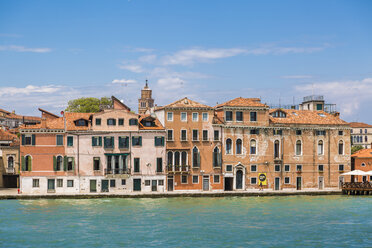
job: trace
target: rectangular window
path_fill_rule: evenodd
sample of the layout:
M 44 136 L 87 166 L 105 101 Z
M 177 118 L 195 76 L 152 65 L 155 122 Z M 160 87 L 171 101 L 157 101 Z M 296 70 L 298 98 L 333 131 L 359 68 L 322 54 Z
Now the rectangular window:
M 302 171 L 302 165 L 296 165 L 296 170 L 298 171 Z
M 102 137 L 94 136 L 92 136 L 92 145 L 93 147 L 98 146 L 102 146 Z
M 111 119 L 107 119 L 107 125 L 110 126 L 115 126 L 116 124 L 116 119 L 110 118 Z
M 250 112 L 250 121 L 254 122 L 257 121 L 257 112 Z
M 214 175 L 213 178 L 215 184 L 218 183 L 220 183 L 220 175 Z
M 104 137 L 104 148 L 108 148 L 110 149 L 114 148 L 114 137 Z
M 344 166 L 345 165 L 341 164 L 339 166 L 339 171 L 344 171 Z
M 67 136 L 67 146 L 72 147 L 73 145 L 73 136 Z
M 208 141 L 208 130 L 203 130 L 203 141 Z
M 343 131 L 338 131 L 338 135 L 341 136 L 343 136 Z
M 275 172 L 280 172 L 280 165 L 275 165 Z
M 302 130 L 296 130 L 296 135 L 302 135 Z
M 198 121 L 198 113 L 192 113 L 192 121 L 194 122 Z
M 323 165 L 318 165 L 318 170 L 319 172 L 323 172 Z
M 150 186 L 150 180 L 145 180 L 145 186 Z
M 32 136 L 30 135 L 25 135 L 22 137 L 25 137 L 25 140 L 24 145 L 32 145 Z
M 326 135 L 326 131 L 324 130 L 317 130 L 316 133 L 317 136 L 325 136 Z
M 162 172 L 163 170 L 163 164 L 161 156 L 160 158 L 157 158 L 156 172 Z
M 167 112 L 167 121 L 173 121 L 173 112 Z
M 132 146 L 142 146 L 142 137 L 140 136 L 132 136 Z
M 193 184 L 198 184 L 199 182 L 199 176 L 197 175 L 193 175 L 192 180 L 193 180 Z
M 181 112 L 181 121 L 183 122 L 187 122 L 187 113 L 185 112 Z
M 137 126 L 138 124 L 138 119 L 134 118 L 130 119 L 129 120 L 129 125 L 132 126 Z
M 250 179 L 251 181 L 252 186 L 253 185 L 257 184 L 257 178 L 255 177 L 251 177 Z
M 158 184 L 159 186 L 163 186 L 164 184 L 164 180 L 158 180 Z
M 116 187 L 116 180 L 115 179 L 111 179 L 110 182 L 110 187 Z
M 67 169 L 68 171 L 72 171 L 74 166 L 74 158 L 72 157 L 68 157 L 67 160 Z
M 134 158 L 134 171 L 135 173 L 139 173 L 140 171 L 140 158 Z
M 232 121 L 233 119 L 233 115 L 232 111 L 226 111 L 225 113 L 225 117 L 226 121 Z
M 183 184 L 187 184 L 187 177 L 188 179 L 187 175 L 182 175 L 181 182 Z
M 95 121 L 96 124 L 94 125 L 99 126 L 101 125 L 101 118 L 96 118 Z
M 74 187 L 74 180 L 67 180 L 67 187 Z
M 259 130 L 257 129 L 251 129 L 250 132 L 250 134 L 254 134 L 258 135 L 259 134 Z
M 214 139 L 215 141 L 219 141 L 219 130 L 214 130 Z
M 236 114 L 236 121 L 238 121 L 242 122 L 243 120 L 243 112 L 241 111 L 237 111 Z
M 273 135 L 282 135 L 282 130 L 275 130 L 274 128 L 273 133 Z
M 285 165 L 284 168 L 285 172 L 289 172 L 290 170 L 290 165 Z
M 231 172 L 232 172 L 232 165 L 226 165 L 226 171 Z
M 127 136 L 123 136 L 118 138 L 119 148 L 126 149 L 124 148 L 129 148 L 129 137 Z
M 187 141 L 187 130 L 181 130 L 181 141 Z
M 208 120 L 208 113 L 202 113 L 202 118 L 203 122 L 207 122 Z
M 193 141 L 198 141 L 198 130 L 195 130 L 194 128 L 193 133 Z
M 257 165 L 251 165 L 251 172 L 257 172 Z
M 285 185 L 286 184 L 290 184 L 290 177 L 285 177 L 284 180 Z
M 118 123 L 119 126 L 124 126 L 124 119 L 123 118 L 119 118 Z
M 173 130 L 167 130 L 167 140 L 169 141 L 173 141 Z
M 121 185 L 126 185 L 126 179 L 122 179 L 121 181 Z
M 56 142 L 57 146 L 63 146 L 63 135 L 56 135 Z
M 63 187 L 63 179 L 57 179 L 57 187 Z
M 94 157 L 93 160 L 93 169 L 96 171 L 100 170 L 100 157 Z
M 38 187 L 39 187 L 39 179 L 33 179 L 33 186 L 31 187 L 35 187 L 33 188 Z
M 154 138 L 155 140 L 155 146 L 159 146 L 157 147 L 162 146 L 164 146 L 164 137 L 159 136 Z

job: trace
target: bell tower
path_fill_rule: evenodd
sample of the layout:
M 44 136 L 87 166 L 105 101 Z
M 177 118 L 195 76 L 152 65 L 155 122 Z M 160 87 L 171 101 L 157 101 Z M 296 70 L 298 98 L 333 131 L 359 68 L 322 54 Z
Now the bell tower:
M 146 83 L 144 88 L 141 91 L 141 97 L 142 98 L 138 99 L 138 113 L 141 114 L 145 114 L 146 111 L 154 106 L 154 100 L 152 97 L 152 91 L 148 86 L 148 81 L 146 78 Z

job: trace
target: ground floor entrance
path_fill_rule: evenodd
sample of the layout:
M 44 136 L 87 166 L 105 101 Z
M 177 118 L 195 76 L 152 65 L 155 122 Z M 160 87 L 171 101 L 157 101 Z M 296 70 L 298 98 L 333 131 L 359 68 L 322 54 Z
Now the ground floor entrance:
M 323 190 L 324 186 L 324 177 L 319 177 L 318 180 L 318 188 L 319 190 Z
M 296 180 L 296 188 L 297 190 L 301 190 L 302 186 L 302 178 L 301 177 L 297 177 Z
M 224 190 L 227 191 L 233 191 L 233 177 L 225 177 L 224 180 Z
M 275 190 L 280 190 L 280 178 L 279 177 L 275 177 Z
M 90 192 L 93 192 L 91 193 L 96 192 L 97 192 L 97 180 L 90 180 Z
M 19 176 L 17 175 L 3 175 L 3 182 L 4 188 L 18 188 L 18 184 Z
M 169 191 L 173 191 L 173 183 L 174 181 L 173 176 L 168 176 L 167 183 L 167 190 Z
M 133 191 L 141 191 L 141 179 L 133 179 Z
M 243 171 L 239 169 L 239 170 L 236 171 L 236 189 L 243 189 Z
M 105 180 L 107 179 L 101 181 L 101 192 L 109 192 L 109 180 Z
M 203 176 L 203 191 L 209 191 L 209 175 L 205 175 L 207 176 Z

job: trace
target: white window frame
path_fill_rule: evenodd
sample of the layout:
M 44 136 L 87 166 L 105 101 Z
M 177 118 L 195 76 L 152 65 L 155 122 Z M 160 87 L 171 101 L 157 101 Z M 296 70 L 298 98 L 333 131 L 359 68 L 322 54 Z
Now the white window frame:
M 25 140 L 24 145 L 27 146 L 31 146 L 32 144 L 32 134 L 25 134 L 24 138 L 25 136 Z M 30 144 L 27 144 L 26 139 L 29 138 L 30 138 Z
M 224 113 L 225 117 L 225 121 L 227 122 L 231 122 L 234 121 L 233 114 L 234 112 L 230 110 L 226 110 Z M 231 112 L 232 114 L 232 119 L 231 120 L 227 120 L 226 115 L 227 112 Z
M 192 121 L 195 122 L 199 121 L 199 113 L 197 112 L 193 112 L 192 115 Z M 196 119 L 194 119 L 194 114 L 196 114 Z
M 285 184 L 288 184 L 287 185 L 291 183 L 291 178 L 290 177 L 284 177 L 284 185 Z M 285 179 L 288 178 L 289 179 L 288 183 L 286 183 L 286 180 Z
M 192 132 L 192 141 L 199 141 L 199 130 L 197 129 L 193 129 Z M 194 137 L 194 131 L 197 131 L 197 137 L 195 140 Z
M 289 172 L 291 171 L 291 166 L 289 164 L 285 164 L 284 167 L 284 172 Z M 287 171 L 285 169 L 286 166 L 288 166 L 289 170 Z
M 166 134 L 167 141 L 174 141 L 174 130 L 172 129 L 167 129 L 167 136 Z M 172 131 L 172 139 L 168 139 L 168 131 Z
M 323 156 L 324 154 L 324 141 L 323 140 L 319 140 L 318 141 L 317 146 L 317 150 L 318 156 Z M 322 143 L 322 150 L 320 154 L 319 152 L 319 142 L 321 141 Z
M 188 184 L 188 175 L 181 175 L 181 184 Z M 186 176 L 186 182 L 184 182 L 186 183 L 182 182 L 182 177 L 185 176 Z
M 167 121 L 173 122 L 174 117 L 174 113 L 172 112 L 167 112 Z M 171 118 L 169 118 L 169 114 L 171 114 Z
M 180 141 L 183 142 L 188 141 L 187 130 L 188 129 L 181 129 L 180 132 Z M 185 131 L 186 133 L 186 137 L 183 141 L 182 136 L 182 131 Z
M 199 184 L 199 175 L 192 175 L 192 183 L 195 184 Z M 198 178 L 197 182 L 194 182 L 194 177 L 197 177 Z
M 274 164 L 274 172 L 281 172 L 281 169 L 280 164 Z M 279 166 L 279 170 L 276 170 L 276 167 Z
M 203 112 L 202 115 L 202 121 L 204 122 L 208 122 L 209 116 L 210 115 L 206 112 Z M 204 118 L 205 116 L 206 114 L 206 119 Z
M 218 185 L 221 181 L 221 176 L 219 174 L 215 174 L 214 176 L 213 174 L 213 182 L 214 184 L 218 183 Z M 220 181 L 216 182 L 215 180 L 215 176 L 218 176 L 219 179 L 218 180 Z
M 253 185 L 257 185 L 258 181 L 257 182 L 257 177 L 251 177 L 250 180 L 250 184 Z M 256 182 L 254 183 L 252 183 L 252 179 L 255 178 L 256 180 Z
M 233 166 L 230 164 L 226 165 L 225 166 L 225 171 L 228 172 L 233 172 Z M 227 170 L 227 166 L 231 166 L 231 170 Z
M 258 169 L 256 164 L 252 164 L 250 167 L 250 172 L 257 172 L 257 168 Z M 255 166 L 256 168 L 256 170 L 252 170 L 252 166 Z
M 187 112 L 181 112 L 180 114 L 180 118 L 181 122 L 187 122 Z M 182 118 L 182 117 L 184 113 L 185 117 L 184 121 Z
M 324 164 L 318 164 L 318 172 L 324 172 Z M 323 170 L 321 170 L 320 171 L 319 166 L 323 166 Z
M 202 141 L 209 141 L 209 131 L 207 129 L 203 129 L 202 132 Z M 204 139 L 204 131 L 207 131 L 207 139 Z
M 233 155 L 234 154 L 233 151 L 233 139 L 229 137 L 227 139 L 226 137 L 225 144 L 225 150 L 224 148 L 225 152 L 225 155 Z M 226 146 L 227 142 L 228 139 L 232 140 L 231 141 L 231 152 L 229 153 L 227 153 L 227 144 Z
M 303 154 L 303 144 L 302 140 L 298 139 L 297 141 L 296 139 L 295 148 L 295 156 L 302 156 Z M 300 141 L 301 143 L 301 149 L 300 154 L 297 154 L 297 142 Z

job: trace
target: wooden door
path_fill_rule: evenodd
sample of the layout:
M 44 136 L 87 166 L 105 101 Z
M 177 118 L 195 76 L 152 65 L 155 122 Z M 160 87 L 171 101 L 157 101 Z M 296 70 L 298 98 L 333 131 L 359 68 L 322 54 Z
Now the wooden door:
M 141 179 L 133 179 L 133 191 L 141 191 Z

